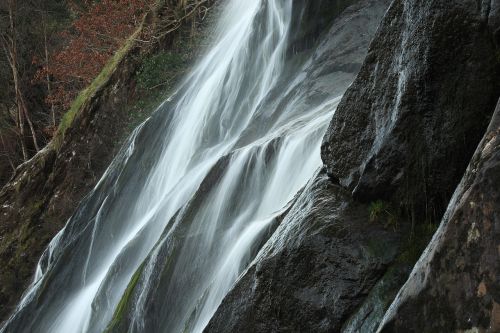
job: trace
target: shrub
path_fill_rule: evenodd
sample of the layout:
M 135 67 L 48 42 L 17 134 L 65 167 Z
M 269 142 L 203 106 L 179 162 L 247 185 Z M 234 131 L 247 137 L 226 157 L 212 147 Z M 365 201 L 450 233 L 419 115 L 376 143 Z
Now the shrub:
M 390 204 L 385 202 L 381 200 L 373 201 L 369 206 L 369 218 L 370 222 L 384 222 L 385 228 L 390 226 L 395 229 L 398 227 L 398 222 L 397 215 L 393 211 Z

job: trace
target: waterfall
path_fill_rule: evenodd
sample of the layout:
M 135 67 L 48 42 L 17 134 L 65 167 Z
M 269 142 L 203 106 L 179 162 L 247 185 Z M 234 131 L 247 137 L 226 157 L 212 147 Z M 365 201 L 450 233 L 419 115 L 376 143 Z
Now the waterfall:
M 316 55 L 298 55 L 291 45 L 293 6 L 304 6 L 293 0 L 228 0 L 217 25 L 213 44 L 173 95 L 160 106 L 153 116 L 135 130 L 95 188 L 82 202 L 63 230 L 55 237 L 41 258 L 32 284 L 1 332 L 87 332 L 118 331 L 143 332 L 202 332 L 224 297 L 279 223 L 289 203 L 321 165 L 319 148 L 323 134 L 342 94 L 352 78 L 343 80 L 327 94 L 314 94 L 307 72 Z

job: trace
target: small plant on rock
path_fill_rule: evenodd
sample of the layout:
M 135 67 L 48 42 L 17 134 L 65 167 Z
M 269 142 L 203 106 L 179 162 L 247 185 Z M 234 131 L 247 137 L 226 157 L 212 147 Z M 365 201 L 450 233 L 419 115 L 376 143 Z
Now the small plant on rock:
M 387 203 L 381 200 L 378 200 L 371 203 L 369 207 L 369 218 L 370 222 L 381 222 L 385 221 L 384 226 L 386 228 L 390 226 L 394 229 L 396 229 L 398 225 L 397 215 L 393 213 L 390 204 Z
M 370 222 L 374 222 L 379 221 L 382 216 L 387 209 L 387 206 L 383 201 L 379 200 L 378 201 L 372 202 L 369 207 L 370 217 Z

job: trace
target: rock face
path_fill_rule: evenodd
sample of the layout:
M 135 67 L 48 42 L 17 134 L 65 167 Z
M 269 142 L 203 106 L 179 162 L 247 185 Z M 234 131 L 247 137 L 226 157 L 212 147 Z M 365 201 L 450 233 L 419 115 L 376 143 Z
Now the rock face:
M 393 200 L 420 219 L 439 220 L 454 189 L 461 177 L 487 125 L 500 91 L 499 66 L 493 35 L 498 34 L 498 19 L 493 8 L 498 8 L 498 1 L 449 0 L 415 1 L 394 0 L 390 7 L 372 44 L 365 62 L 357 78 L 345 95 L 332 121 L 322 146 L 322 157 L 330 176 L 353 193 L 354 197 L 364 201 Z
M 460 185 L 456 191 L 440 228 L 386 315 L 384 324 L 380 328 L 379 332 L 500 332 L 500 326 L 500 100 L 488 130 L 477 150 Z
M 339 15 L 342 11 L 357 1 L 355 0 L 328 0 L 312 1 L 294 0 L 292 11 L 292 26 L 290 46 L 290 51 L 294 53 L 309 49 L 315 45 L 321 35 L 328 31 L 333 19 Z
M 204 332 L 337 332 L 365 298 L 373 286 L 394 260 L 398 252 L 400 234 L 384 229 L 382 225 L 369 222 L 367 207 L 353 202 L 348 192 L 331 182 L 322 171 L 302 192 L 289 213 L 234 288 L 226 297 Z

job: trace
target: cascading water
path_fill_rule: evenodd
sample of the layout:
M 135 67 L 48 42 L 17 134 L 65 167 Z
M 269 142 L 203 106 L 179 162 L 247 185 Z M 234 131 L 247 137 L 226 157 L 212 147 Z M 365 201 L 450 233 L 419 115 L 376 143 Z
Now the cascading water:
M 202 332 L 223 298 L 279 222 L 289 203 L 321 164 L 319 150 L 322 136 L 342 93 L 352 78 L 351 74 L 332 84 L 331 94 L 313 94 L 306 70 L 315 56 L 299 60 L 291 45 L 293 6 L 302 6 L 291 0 L 229 0 L 219 21 L 214 45 L 193 70 L 174 96 L 165 102 L 149 120 L 136 129 L 96 187 L 86 198 L 64 228 L 54 239 L 41 258 L 34 282 L 1 332 L 100 332 L 104 331 L 157 332 Z

